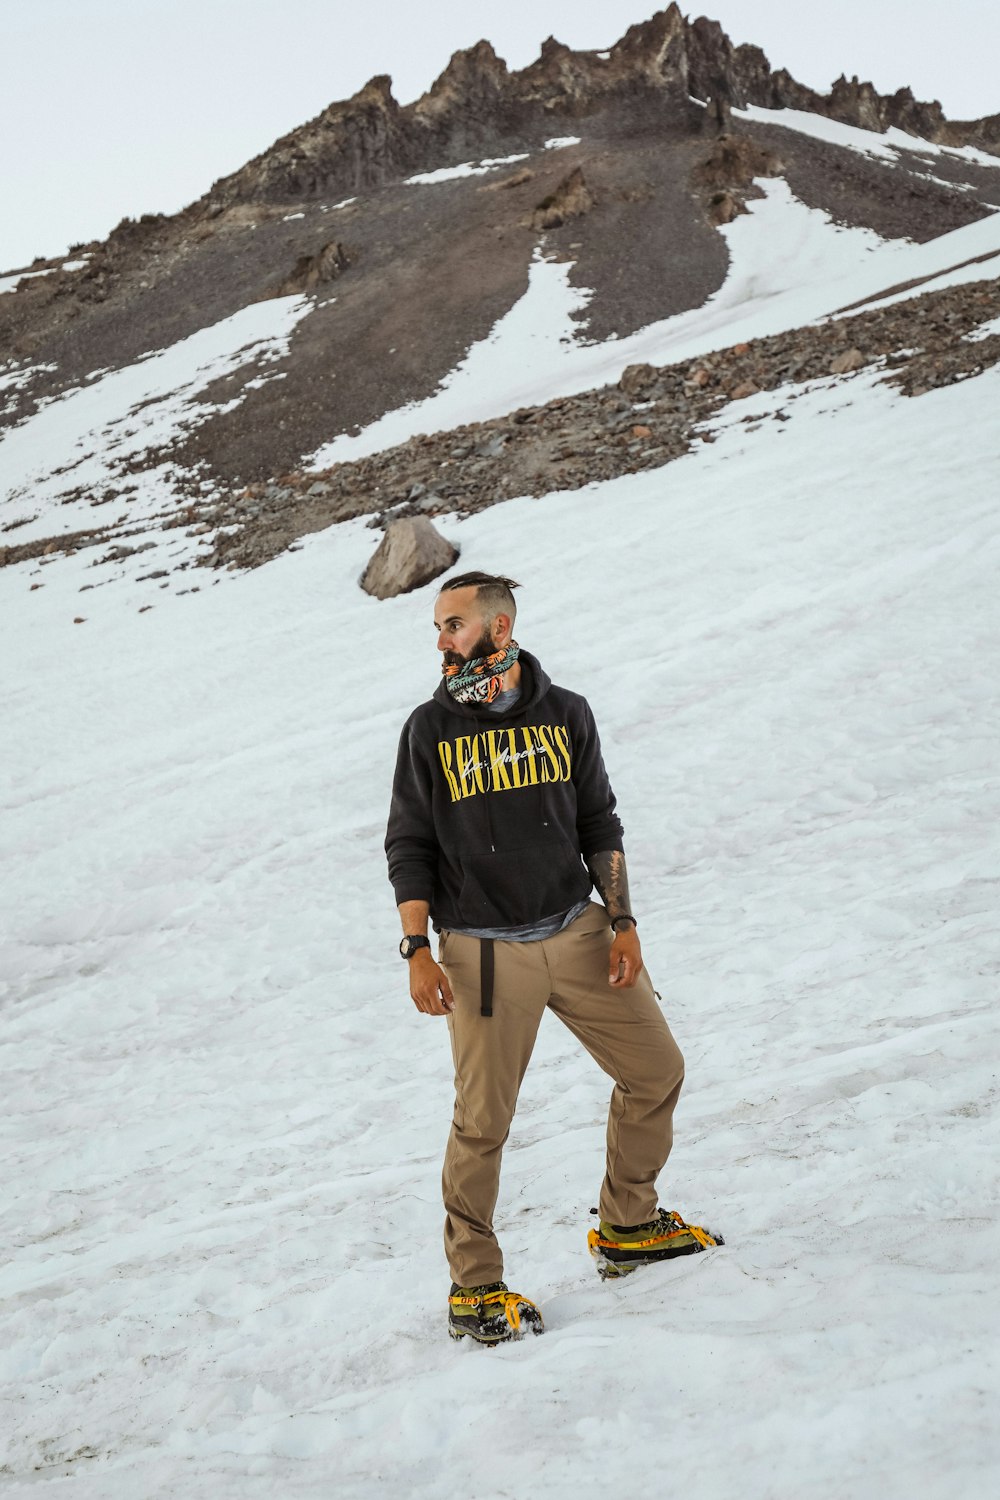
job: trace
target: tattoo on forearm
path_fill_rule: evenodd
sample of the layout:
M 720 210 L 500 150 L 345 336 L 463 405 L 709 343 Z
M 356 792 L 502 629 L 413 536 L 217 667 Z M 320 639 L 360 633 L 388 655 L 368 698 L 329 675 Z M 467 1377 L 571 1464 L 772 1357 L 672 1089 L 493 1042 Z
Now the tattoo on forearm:
M 631 915 L 631 909 L 625 855 L 620 851 L 612 850 L 595 853 L 587 861 L 587 866 L 607 910 L 612 923 L 620 916 Z

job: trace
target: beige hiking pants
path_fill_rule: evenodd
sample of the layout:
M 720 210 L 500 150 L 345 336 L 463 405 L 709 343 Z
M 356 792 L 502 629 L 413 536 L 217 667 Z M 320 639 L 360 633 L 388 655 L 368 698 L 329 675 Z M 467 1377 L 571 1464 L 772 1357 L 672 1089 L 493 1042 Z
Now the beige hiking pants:
M 445 931 L 441 936 L 440 960 L 452 986 L 456 1006 L 448 1018 L 455 1067 L 456 1097 L 453 1122 L 444 1162 L 445 1247 L 453 1281 L 465 1287 L 503 1279 L 503 1259 L 493 1228 L 502 1154 L 543 1011 L 549 1006 L 614 1081 L 607 1128 L 607 1169 L 599 1201 L 600 1218 L 626 1226 L 652 1219 L 657 1207 L 656 1179 L 672 1147 L 672 1116 L 683 1083 L 683 1059 L 661 1012 L 645 967 L 632 990 L 610 987 L 608 953 L 613 938 L 605 909 L 593 901 L 572 925 L 551 939 L 524 943 L 495 941 L 494 1015 L 480 1016 L 480 940 Z

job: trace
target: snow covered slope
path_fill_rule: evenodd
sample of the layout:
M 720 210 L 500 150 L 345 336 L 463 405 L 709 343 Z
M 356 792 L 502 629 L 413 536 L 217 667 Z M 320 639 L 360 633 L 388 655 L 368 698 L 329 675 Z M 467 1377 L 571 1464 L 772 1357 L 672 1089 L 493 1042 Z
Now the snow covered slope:
M 467 566 L 490 565 L 523 581 L 519 638 L 595 706 L 623 816 L 645 957 L 689 1065 L 662 1201 L 726 1234 L 727 1248 L 602 1286 L 585 1253 L 585 1230 L 602 1172 L 606 1082 L 556 1023 L 545 1024 L 509 1145 L 498 1221 L 512 1283 L 544 1306 L 547 1336 L 486 1354 L 445 1339 L 438 1170 L 451 1110 L 447 1033 L 410 1005 L 381 845 L 397 732 L 414 699 L 435 686 L 432 588 L 379 605 L 356 588 L 376 538 L 359 520 L 319 534 L 267 567 L 177 599 L 177 580 L 77 591 L 97 576 L 83 553 L 49 566 L 30 597 L 26 565 L 0 574 L 0 630 L 16 669 L 5 674 L 0 827 L 7 873 L 1 959 L 5 1185 L 0 1232 L 0 1477 L 12 1498 L 71 1486 L 76 1500 L 529 1496 L 649 1490 L 760 1500 L 940 1500 L 1000 1478 L 998 1256 L 997 759 L 998 370 L 912 400 L 866 376 L 789 389 L 777 422 L 774 392 L 728 409 L 714 441 L 663 470 L 444 522 Z

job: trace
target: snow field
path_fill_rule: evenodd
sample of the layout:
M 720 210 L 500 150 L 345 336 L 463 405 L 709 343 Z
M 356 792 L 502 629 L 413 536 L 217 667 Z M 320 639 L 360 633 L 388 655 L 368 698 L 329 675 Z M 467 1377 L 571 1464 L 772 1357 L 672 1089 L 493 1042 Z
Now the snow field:
M 999 371 L 908 401 L 870 375 L 753 397 L 723 415 L 715 441 L 662 470 L 441 523 L 469 566 L 488 565 L 522 580 L 518 637 L 594 705 L 623 818 L 643 952 L 689 1066 L 662 1201 L 726 1234 L 727 1248 L 602 1286 L 583 1245 L 601 1175 L 608 1081 L 547 1017 L 508 1146 L 498 1221 L 511 1283 L 544 1306 L 547 1336 L 487 1353 L 445 1339 L 438 1175 L 451 1106 L 446 1032 L 410 1005 L 381 847 L 398 727 L 434 681 L 433 589 L 378 605 L 355 587 L 376 539 L 359 521 L 306 539 L 301 551 L 183 601 L 163 592 L 140 619 L 131 585 L 79 597 L 84 560 L 68 558 L 30 603 L 0 594 L 0 625 L 20 667 L 7 691 L 0 836 L 16 874 L 1 966 L 8 1193 L 0 1233 L 15 1253 L 0 1274 L 0 1472 L 12 1497 L 71 1478 L 77 1500 L 187 1496 L 514 1496 L 662 1483 L 706 1497 L 936 1500 L 997 1478 L 997 937 L 996 454 L 993 438 Z

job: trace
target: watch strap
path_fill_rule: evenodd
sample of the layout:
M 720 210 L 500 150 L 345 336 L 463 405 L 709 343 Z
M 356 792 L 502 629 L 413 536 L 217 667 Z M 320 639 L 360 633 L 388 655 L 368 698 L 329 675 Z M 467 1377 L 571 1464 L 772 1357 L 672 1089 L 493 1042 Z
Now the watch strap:
M 422 948 L 431 946 L 429 938 L 421 934 L 405 935 L 400 942 L 399 951 L 404 960 L 408 960 L 418 951 Z

